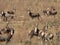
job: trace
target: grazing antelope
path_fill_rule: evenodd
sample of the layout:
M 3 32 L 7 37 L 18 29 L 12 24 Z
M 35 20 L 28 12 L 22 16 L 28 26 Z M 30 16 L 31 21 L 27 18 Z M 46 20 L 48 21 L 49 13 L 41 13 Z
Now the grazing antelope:
M 40 39 L 41 37 L 41 39 L 49 41 L 49 40 L 53 40 L 54 36 L 52 33 L 49 33 L 43 30 L 39 30 L 37 26 L 33 29 L 35 30 L 31 30 L 29 33 L 30 39 L 34 36 L 36 36 Z
M 7 38 L 6 39 L 7 44 L 8 43 L 12 37 L 14 33 L 14 29 L 12 28 L 8 28 L 5 33 L 9 34 Z
M 48 8 L 47 10 L 43 10 L 44 16 L 45 14 L 53 16 L 54 14 L 54 17 L 57 13 L 57 12 L 54 8 L 50 9 Z
M 1 14 L 3 18 L 4 16 L 5 18 L 5 14 L 6 14 L 3 10 Z
M 4 21 L 7 21 L 6 13 L 3 11 L 1 11 L 1 14 L 0 14 Z
M 1 30 L 0 41 L 6 41 L 6 43 L 8 43 L 12 37 L 14 33 L 14 29 L 12 28 L 7 27 L 6 30 L 4 29 Z
M 39 20 L 40 14 L 38 13 L 32 13 L 29 9 L 28 12 L 29 16 L 33 19 L 34 18 L 38 18 Z
M 1 15 L 0 13 L 1 17 L 3 17 L 3 20 L 6 21 L 7 21 L 9 17 L 10 17 L 12 20 L 14 16 L 13 15 L 15 14 L 14 11 L 5 11 L 7 12 L 1 11 Z
M 46 41 L 51 40 L 52 40 L 54 36 L 52 33 L 48 33 L 40 30 L 39 33 L 38 37 L 39 37 L 44 40 L 48 40 Z
M 39 31 L 38 27 L 35 27 L 34 30 L 33 30 L 29 32 L 30 38 L 30 39 L 34 36 L 38 36 Z
M 43 10 L 44 16 L 45 14 L 49 15 L 49 13 L 50 9 L 48 8 L 45 10 Z
M 51 33 L 45 33 L 45 38 L 44 36 L 45 40 L 50 41 L 48 40 L 53 40 L 54 35 Z
M 48 40 L 52 40 L 54 37 L 54 36 L 51 32 L 48 37 Z
M 50 12 L 50 15 L 54 15 L 54 17 L 57 13 L 58 12 L 54 9 L 53 8 Z

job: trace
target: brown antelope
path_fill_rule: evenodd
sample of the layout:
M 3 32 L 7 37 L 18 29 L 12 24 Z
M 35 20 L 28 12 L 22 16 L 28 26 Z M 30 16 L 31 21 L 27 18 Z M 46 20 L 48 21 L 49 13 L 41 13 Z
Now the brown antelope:
M 5 29 L 2 29 L 1 32 L 0 41 L 6 41 L 6 43 L 8 43 L 12 37 L 14 33 L 14 29 L 12 28 L 7 27 L 5 31 Z
M 47 14 L 48 15 L 55 16 L 57 13 L 57 11 L 53 8 L 50 9 L 49 7 L 47 10 L 43 10 L 44 15 Z
M 39 30 L 37 26 L 33 29 L 35 30 L 31 30 L 29 33 L 30 37 L 30 39 L 34 36 L 38 36 Z
M 38 13 L 32 13 L 31 10 L 28 10 L 28 12 L 29 16 L 33 19 L 34 18 L 38 18 L 39 20 L 40 14 Z
M 1 15 L 0 13 L 1 17 L 3 17 L 3 20 L 6 21 L 7 21 L 9 17 L 10 17 L 12 20 L 14 16 L 13 15 L 15 14 L 14 11 L 8 11 L 4 12 L 6 11 L 1 11 Z
M 45 33 L 42 29 L 41 31 L 40 29 L 38 37 L 42 39 L 44 38 Z
M 51 40 L 52 40 L 54 36 L 52 33 L 48 33 L 48 32 L 41 31 L 39 34 L 39 38 L 40 37 L 44 40 L 48 40 L 46 41 Z

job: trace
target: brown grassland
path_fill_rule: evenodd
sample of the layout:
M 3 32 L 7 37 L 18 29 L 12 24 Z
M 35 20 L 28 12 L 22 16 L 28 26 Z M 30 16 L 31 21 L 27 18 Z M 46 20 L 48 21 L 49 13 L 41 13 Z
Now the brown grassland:
M 7 45 L 56 45 L 60 45 L 60 44 L 58 44 L 60 41 L 57 42 L 56 38 L 55 40 L 56 36 L 56 32 L 60 31 L 60 1 L 59 0 L 55 1 L 57 0 L 53 1 L 55 0 L 0 0 L 0 10 L 4 10 L 5 11 L 15 9 L 15 15 L 13 20 L 11 20 L 9 26 L 13 27 L 15 30 L 14 34 L 11 40 Z M 28 37 L 28 32 L 33 29 L 36 23 L 39 23 L 38 28 L 41 29 L 42 29 L 45 24 L 47 23 L 49 27 L 48 30 L 48 32 L 50 32 L 54 34 L 55 36 L 53 41 L 52 42 L 48 42 L 47 44 L 47 42 L 44 44 L 43 44 L 42 40 L 41 40 L 36 37 L 33 37 L 30 41 Z M 42 12 L 43 10 L 49 7 L 52 7 L 50 6 L 54 6 L 56 9 L 58 13 L 55 17 L 54 19 L 54 16 L 45 16 Z M 29 9 L 34 13 L 39 13 L 41 15 L 42 19 L 42 21 L 38 20 L 36 19 L 38 18 L 36 18 L 32 20 L 28 14 L 27 10 Z M 0 28 L 2 28 L 6 26 L 6 22 L 2 21 L 0 21 Z M 0 45 L 5 45 L 5 43 L 4 42 L 0 42 Z M 40 19 L 41 19 L 41 18 L 40 17 Z

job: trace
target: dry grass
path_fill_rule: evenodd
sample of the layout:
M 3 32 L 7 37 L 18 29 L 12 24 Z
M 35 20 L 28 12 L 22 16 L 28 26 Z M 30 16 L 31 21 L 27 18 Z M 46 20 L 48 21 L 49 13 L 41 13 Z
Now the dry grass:
M 39 22 L 39 27 L 38 25 L 39 29 L 42 29 L 45 24 L 48 23 L 49 27 L 49 30 L 48 28 L 49 32 L 52 32 L 55 36 L 55 33 L 59 31 L 60 29 L 60 4 L 59 0 L 57 2 L 52 0 L 48 1 L 50 0 L 0 0 L 0 10 L 5 10 L 5 11 L 9 10 L 16 9 L 15 14 L 14 20 L 11 21 L 9 25 L 12 27 L 14 27 L 15 31 L 13 38 L 11 40 L 7 45 L 44 45 L 42 44 L 41 43 L 42 40 L 40 40 L 36 37 L 32 37 L 34 38 L 31 40 L 29 40 L 28 35 L 28 31 L 33 29 L 33 28 L 37 22 Z M 55 18 L 53 16 L 49 16 L 49 17 L 43 15 L 42 10 L 47 8 L 52 6 L 56 6 L 55 7 L 58 12 L 58 13 Z M 42 23 L 39 19 L 39 21 L 36 20 L 38 19 L 33 19 L 33 20 L 29 17 L 27 11 L 28 9 L 32 10 L 32 12 L 36 13 L 40 13 L 40 14 L 42 18 Z M 6 22 L 0 21 L 0 26 L 1 24 L 0 28 L 2 28 L 6 26 Z M 57 45 L 56 42 L 56 40 L 52 42 L 55 42 L 51 44 L 51 43 L 50 41 L 49 45 Z M 1 43 L 0 45 L 2 45 Z

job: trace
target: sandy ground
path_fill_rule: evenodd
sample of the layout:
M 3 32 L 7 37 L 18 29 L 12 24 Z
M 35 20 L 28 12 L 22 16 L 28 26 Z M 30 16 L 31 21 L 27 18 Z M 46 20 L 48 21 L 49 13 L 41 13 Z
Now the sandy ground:
M 9 25 L 15 29 L 15 31 L 14 35 L 11 40 L 7 45 L 43 45 L 45 44 L 41 44 L 41 39 L 40 41 L 37 37 L 33 37 L 32 41 L 31 39 L 30 41 L 28 37 L 28 32 L 34 28 L 36 23 L 39 23 L 38 28 L 41 29 L 43 28 L 46 23 L 50 26 L 49 27 L 48 32 L 52 32 L 55 36 L 56 32 L 58 32 L 60 29 L 60 1 L 58 0 L 57 2 L 52 0 L 48 1 L 50 0 L 0 0 L 0 10 L 5 10 L 3 11 L 11 10 L 15 9 L 14 19 L 10 21 L 10 24 Z M 54 16 L 47 16 L 43 15 L 42 11 L 47 8 L 50 7 L 53 6 L 54 6 L 58 12 L 58 13 L 54 19 Z M 30 9 L 33 13 L 39 13 L 41 15 L 42 19 L 42 21 L 38 20 L 37 19 L 37 18 L 32 20 L 28 14 L 28 11 L 26 10 Z M 6 22 L 2 21 L 0 21 L 0 26 L 1 24 L 0 28 L 2 28 L 6 26 Z M 52 41 L 55 43 L 51 44 L 51 43 L 50 41 L 49 45 L 55 45 L 57 44 L 57 41 L 56 40 Z M 0 45 L 3 45 L 4 44 L 5 45 L 5 43 L 3 43 L 1 41 Z M 40 19 L 41 19 L 41 18 L 40 17 Z M 58 40 L 58 42 L 59 42 L 59 41 Z M 2 43 L 2 44 L 1 44 L 1 43 Z

